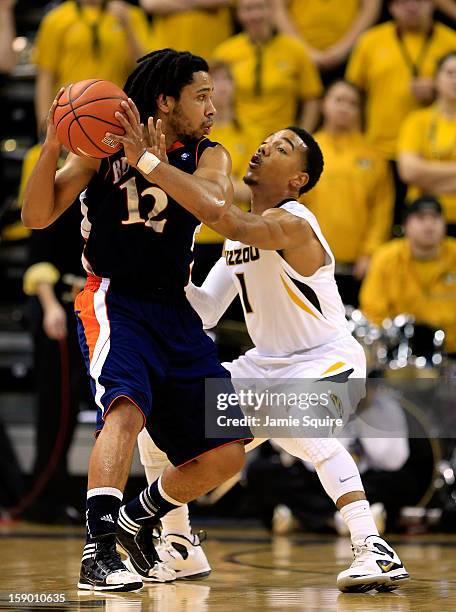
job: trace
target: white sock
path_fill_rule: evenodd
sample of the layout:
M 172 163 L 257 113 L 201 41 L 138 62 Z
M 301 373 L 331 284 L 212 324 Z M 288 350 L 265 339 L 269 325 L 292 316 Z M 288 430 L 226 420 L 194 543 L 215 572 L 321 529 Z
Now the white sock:
M 192 533 L 189 518 L 189 512 L 187 504 L 185 504 L 169 512 L 164 516 L 161 519 L 163 530 L 163 535 L 165 536 L 169 534 L 178 534 L 190 539 L 192 538 Z
M 378 531 L 371 513 L 369 504 L 367 500 L 361 500 L 347 504 L 340 509 L 340 512 L 350 532 L 352 541 L 355 544 L 362 544 L 367 536 L 372 535 L 379 535 Z

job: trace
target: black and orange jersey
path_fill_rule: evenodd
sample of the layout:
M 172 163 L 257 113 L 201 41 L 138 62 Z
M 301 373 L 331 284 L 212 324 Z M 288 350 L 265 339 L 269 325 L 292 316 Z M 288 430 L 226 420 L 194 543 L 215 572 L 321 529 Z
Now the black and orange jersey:
M 140 172 L 128 165 L 121 152 L 102 160 L 99 170 L 80 197 L 83 216 L 81 226 L 82 234 L 86 242 L 83 255 L 83 263 L 87 272 L 111 280 L 110 286 L 117 291 L 146 299 L 161 294 L 181 293 L 188 282 L 195 231 L 200 222 L 158 186 L 146 180 Z M 206 138 L 175 143 L 168 153 L 169 163 L 183 171 L 192 174 L 197 168 L 199 159 L 206 149 L 218 144 Z

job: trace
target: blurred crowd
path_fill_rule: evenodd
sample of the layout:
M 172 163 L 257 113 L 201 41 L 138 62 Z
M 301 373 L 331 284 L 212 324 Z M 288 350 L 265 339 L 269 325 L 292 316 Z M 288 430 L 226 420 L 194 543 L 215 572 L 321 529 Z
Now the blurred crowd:
M 74 206 L 52 227 L 31 234 L 19 223 L 23 187 L 38 158 L 49 106 L 61 85 L 89 78 L 107 79 L 122 86 L 138 58 L 151 50 L 167 47 L 190 51 L 209 60 L 215 86 L 214 103 L 218 111 L 211 138 L 224 144 L 233 158 L 232 175 L 236 204 L 248 210 L 250 194 L 241 177 L 256 148 L 269 133 L 294 123 L 314 133 L 326 160 L 321 182 L 301 200 L 315 213 L 336 258 L 336 279 L 354 330 L 363 325 L 359 338 L 365 345 L 371 371 L 406 368 L 446 375 L 456 355 L 456 0 L 257 0 L 71 0 L 44 2 L 0 0 L 0 167 L 2 190 L 0 197 L 0 250 L 2 282 L 7 294 L 2 295 L 0 326 L 8 329 L 8 312 L 19 312 L 33 339 L 35 390 L 37 395 L 35 481 L 45 478 L 28 515 L 36 521 L 69 517 L 62 494 L 67 476 L 66 454 L 75 428 L 80 400 L 88 397 L 71 311 L 73 298 L 82 281 L 78 208 Z M 247 478 L 260 500 L 262 478 L 277 482 L 277 490 L 269 485 L 262 509 L 264 522 L 282 531 L 297 523 L 310 529 L 338 525 L 308 466 L 290 462 L 270 446 L 253 461 Z M 356 431 L 347 443 L 366 465 L 366 488 L 373 502 L 381 502 L 390 490 L 388 517 L 398 517 L 398 507 L 412 506 L 423 500 L 428 488 L 410 486 L 427 468 L 430 482 L 440 456 L 431 445 L 408 444 L 406 423 L 401 438 L 379 452 Z M 222 252 L 223 238 L 204 226 L 196 237 L 193 281 L 199 285 Z M 240 326 L 225 327 L 222 320 L 218 341 Z M 22 253 L 22 270 L 14 275 L 18 252 Z M 405 338 L 408 342 L 405 356 L 398 353 Z M 390 341 L 392 325 L 397 333 L 396 345 Z M 400 404 L 393 398 L 386 402 L 390 408 Z M 449 458 L 451 445 L 439 454 Z M 234 307 L 227 318 L 239 318 Z M 377 352 L 372 353 L 372 338 L 376 339 Z M 373 397 L 372 406 L 386 400 Z M 304 492 L 315 489 L 314 497 Z

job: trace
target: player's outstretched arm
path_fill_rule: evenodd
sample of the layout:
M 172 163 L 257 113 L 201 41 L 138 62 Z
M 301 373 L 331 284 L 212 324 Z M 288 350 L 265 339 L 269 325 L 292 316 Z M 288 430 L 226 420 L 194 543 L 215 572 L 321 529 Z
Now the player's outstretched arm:
M 185 289 L 186 295 L 188 300 L 203 322 L 203 328 L 208 329 L 214 327 L 230 305 L 237 293 L 236 287 L 234 283 L 232 275 L 229 271 L 224 257 L 221 257 L 211 269 L 202 286 L 198 287 L 190 282 Z
M 25 226 L 32 229 L 40 229 L 48 226 L 60 216 L 74 201 L 78 195 L 85 187 L 96 172 L 99 165 L 99 160 L 81 158 L 70 153 L 62 169 L 56 173 L 57 164 L 61 150 L 61 145 L 57 139 L 53 118 L 58 99 L 64 90 L 61 89 L 50 108 L 47 120 L 47 133 L 40 157 L 27 183 L 24 193 L 22 212 L 22 221 Z
M 304 247 L 317 240 L 309 224 L 303 219 L 284 210 L 272 208 L 265 211 L 260 215 L 245 212 L 235 206 L 231 206 L 221 220 L 207 224 L 213 229 L 227 238 L 266 250 L 280 250 Z
M 194 174 L 188 174 L 168 164 L 166 153 L 166 140 L 162 130 L 162 123 L 159 118 L 155 125 L 151 117 L 146 130 L 140 122 L 139 113 L 133 101 L 129 98 L 127 102 L 122 102 L 122 113 L 116 113 L 116 117 L 125 129 L 125 135 L 121 136 L 108 133 L 106 135 L 122 143 L 126 158 L 130 166 L 137 168 L 150 182 L 158 185 L 184 208 L 196 216 L 200 221 L 207 223 L 219 220 L 233 202 L 233 187 L 230 179 L 231 171 L 231 160 L 227 151 L 220 145 L 210 149 L 206 149 L 201 157 L 198 168 Z

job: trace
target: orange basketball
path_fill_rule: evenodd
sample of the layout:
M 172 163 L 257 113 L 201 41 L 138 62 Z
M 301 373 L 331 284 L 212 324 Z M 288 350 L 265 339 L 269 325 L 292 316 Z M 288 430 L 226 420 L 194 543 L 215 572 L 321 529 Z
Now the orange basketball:
M 121 148 L 121 144 L 106 137 L 106 132 L 123 135 L 125 131 L 115 117 L 115 112 L 121 110 L 121 102 L 127 99 L 127 95 L 116 85 L 108 81 L 92 79 L 80 81 L 67 87 L 59 99 L 54 116 L 54 123 L 59 141 L 68 149 L 77 155 L 95 158 L 102 158 L 110 156 Z

